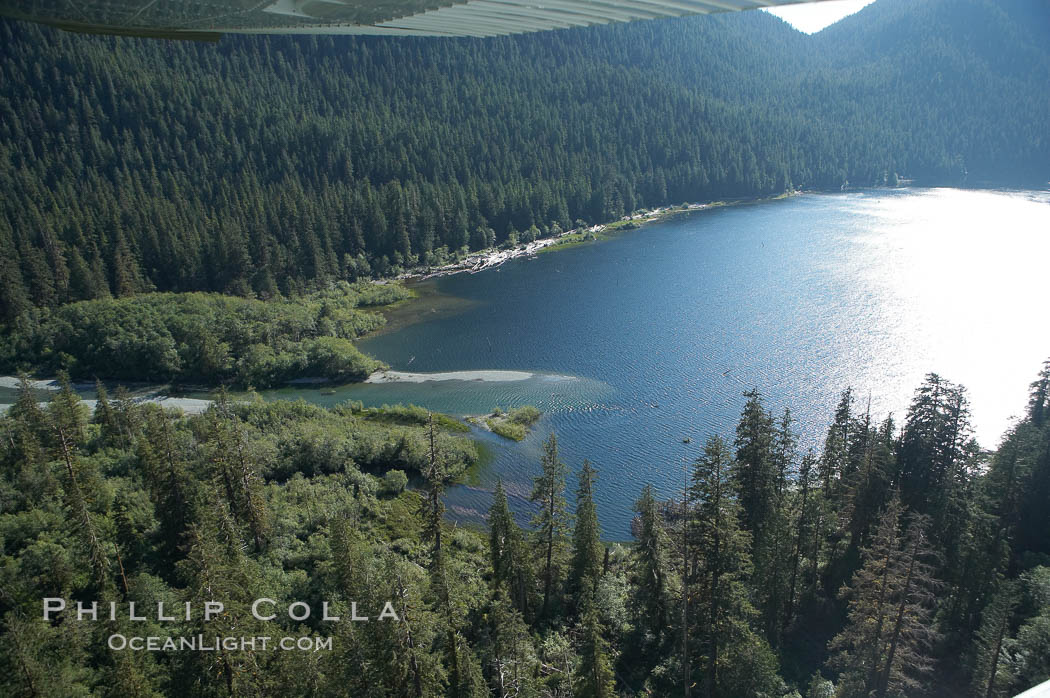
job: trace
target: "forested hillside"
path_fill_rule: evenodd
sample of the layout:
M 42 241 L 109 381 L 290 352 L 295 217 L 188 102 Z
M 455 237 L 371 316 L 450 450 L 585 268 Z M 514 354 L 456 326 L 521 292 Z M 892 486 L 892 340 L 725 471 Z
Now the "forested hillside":
M 337 381 L 361 380 L 383 365 L 359 352 L 351 341 L 384 325 L 384 316 L 360 308 L 386 305 L 409 297 L 409 292 L 400 285 L 338 282 L 330 289 L 288 299 L 255 300 L 210 293 L 156 293 L 74 302 L 55 309 L 33 309 L 14 319 L 0 344 L 0 372 L 29 371 L 49 375 L 62 371 L 77 379 L 109 378 L 127 381 L 171 381 L 263 388 L 304 377 L 319 377 Z
M 211 290 L 264 298 L 316 288 L 323 281 L 389 274 L 407 265 L 437 263 L 462 251 L 617 217 L 642 206 L 777 193 L 793 187 L 823 188 L 892 182 L 902 175 L 923 183 L 1044 183 L 1050 176 L 1049 24 L 1042 0 L 881 0 L 840 25 L 808 38 L 766 13 L 664 20 L 490 40 L 226 37 L 219 45 L 80 36 L 9 21 L 0 24 L 0 287 L 0 316 L 9 320 L 27 308 L 143 291 Z
M 531 528 L 521 529 L 499 484 L 484 533 L 444 522 L 443 491 L 479 457 L 459 422 L 414 408 L 368 409 L 350 403 L 329 410 L 299 402 L 232 404 L 221 392 L 205 415 L 187 417 L 102 392 L 92 419 L 68 386 L 42 408 L 26 382 L 18 402 L 0 421 L 0 618 L 0 693 L 13 696 L 140 696 L 569 697 L 664 696 L 824 698 L 1010 696 L 1050 676 L 1050 366 L 1048 361 L 1031 387 L 1029 403 L 994 455 L 979 452 L 972 437 L 965 389 L 931 373 L 901 423 L 866 412 L 847 390 L 830 420 L 822 451 L 801 453 L 789 410 L 774 414 L 757 391 L 746 392 L 736 434 L 712 435 L 694 454 L 688 485 L 670 501 L 659 501 L 648 485 L 639 492 L 634 546 L 603 544 L 594 500 L 602 477 L 585 461 L 572 484 L 552 434 L 536 467 Z M 149 637 L 177 643 L 165 652 L 128 650 Z M 68 610 L 44 619 L 43 598 L 67 599 Z M 74 600 L 101 603 L 97 619 L 76 616 Z M 198 638 L 213 650 L 177 649 L 182 638 Z M 305 639 L 307 651 L 278 647 L 280 638 Z M 207 601 L 225 604 L 220 615 L 202 615 Z M 417 478 L 419 490 L 404 492 L 408 473 Z M 235 644 L 216 647 L 214 638 L 233 638 Z M 388 601 L 397 618 L 379 616 Z

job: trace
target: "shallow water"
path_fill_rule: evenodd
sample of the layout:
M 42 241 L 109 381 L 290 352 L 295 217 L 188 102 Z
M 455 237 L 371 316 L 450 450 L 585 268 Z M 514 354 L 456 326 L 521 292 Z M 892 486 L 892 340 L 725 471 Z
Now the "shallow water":
M 479 430 L 476 437 L 495 446 L 491 458 L 470 483 L 448 492 L 449 514 L 463 520 L 477 520 L 490 505 L 492 485 L 501 477 L 523 516 L 545 435 L 557 432 L 563 458 L 574 472 L 587 457 L 600 469 L 597 493 L 600 517 L 607 539 L 626 539 L 634 501 L 647 481 L 666 497 L 681 485 L 683 469 L 713 432 L 731 437 L 747 388 L 758 387 L 773 410 L 792 408 L 804 446 L 819 445 L 841 390 L 852 385 L 862 410 L 869 397 L 876 420 L 891 412 L 902 418 L 915 388 L 930 370 L 969 387 L 976 435 L 983 446 L 992 447 L 1026 403 L 1027 387 L 1050 352 L 1050 324 L 1044 318 L 1047 261 L 1050 257 L 1050 193 L 913 189 L 810 195 L 684 214 L 602 242 L 509 262 L 496 270 L 446 277 L 421 284 L 421 300 L 396 308 L 388 330 L 358 343 L 361 349 L 405 372 L 506 370 L 534 374 L 523 380 L 362 384 L 331 388 L 305 386 L 266 392 L 265 396 L 334 404 L 350 399 L 370 405 L 412 403 L 461 416 L 534 403 L 545 415 L 527 440 L 516 444 Z
M 518 383 L 426 383 L 351 387 L 349 394 L 370 404 L 411 402 L 462 415 L 533 402 L 546 416 L 526 442 L 503 446 L 478 481 L 486 490 L 501 476 L 511 493 L 526 498 L 537 469 L 542 438 L 553 429 L 572 471 L 587 457 L 599 467 L 598 499 L 602 523 L 608 538 L 627 537 L 632 504 L 646 481 L 670 495 L 709 433 L 731 435 L 747 388 L 758 387 L 774 410 L 791 407 L 806 445 L 819 444 L 840 391 L 852 385 L 863 408 L 870 394 L 873 415 L 902 414 L 926 372 L 934 371 L 969 388 L 976 434 L 983 446 L 993 447 L 1025 403 L 1027 387 L 1050 352 L 1050 324 L 1039 318 L 1050 250 L 1050 193 L 934 189 L 812 195 L 686 214 L 604 242 L 508 263 L 497 270 L 430 281 L 420 320 L 361 342 L 360 347 L 399 370 L 432 371 L 499 369 L 575 376 L 579 380 L 548 383 L 541 377 Z M 486 491 L 464 489 L 450 494 L 450 506 L 465 518 L 485 510 L 489 500 Z M 426 318 L 427 302 L 443 310 Z

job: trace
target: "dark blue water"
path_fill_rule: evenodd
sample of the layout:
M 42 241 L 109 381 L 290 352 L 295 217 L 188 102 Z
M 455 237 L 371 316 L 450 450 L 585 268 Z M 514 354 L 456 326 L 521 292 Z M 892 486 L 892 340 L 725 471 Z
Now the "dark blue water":
M 681 485 L 683 466 L 697 456 L 708 434 L 731 436 L 747 389 L 757 386 L 774 412 L 790 406 L 806 446 L 820 441 L 840 392 L 850 385 L 879 419 L 891 410 L 901 416 L 925 372 L 935 371 L 970 387 L 978 438 L 990 448 L 1024 405 L 1026 387 L 1050 352 L 1050 323 L 1035 323 L 1050 246 L 1050 196 L 1045 192 L 978 192 L 947 190 L 900 190 L 809 196 L 688 213 L 603 242 L 514 261 L 492 271 L 446 277 L 425 288 L 437 313 L 421 312 L 422 320 L 361 342 L 360 347 L 398 369 L 422 372 L 498 369 L 534 372 L 529 380 L 504 382 L 458 381 L 348 387 L 326 397 L 312 390 L 285 391 L 323 402 L 358 398 L 369 404 L 410 402 L 461 415 L 532 403 L 546 412 L 533 434 L 519 445 L 483 435 L 498 446 L 493 461 L 478 475 L 476 484 L 449 493 L 450 512 L 467 520 L 485 513 L 496 477 L 523 503 L 537 472 L 542 441 L 552 430 L 558 435 L 562 456 L 574 473 L 586 457 L 599 467 L 598 506 L 606 538 L 627 538 L 634 500 L 646 482 L 668 495 Z

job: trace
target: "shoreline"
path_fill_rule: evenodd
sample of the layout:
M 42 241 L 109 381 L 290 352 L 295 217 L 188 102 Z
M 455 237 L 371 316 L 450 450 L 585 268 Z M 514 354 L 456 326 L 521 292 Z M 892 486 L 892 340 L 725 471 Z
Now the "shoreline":
M 34 379 L 30 378 L 29 383 L 31 388 L 38 390 L 57 391 L 61 389 L 57 378 L 51 379 Z M 0 388 L 6 388 L 16 390 L 21 386 L 20 379 L 16 376 L 0 376 Z M 82 381 L 79 385 L 86 386 L 90 384 Z M 73 384 L 75 388 L 79 384 Z M 95 387 L 91 383 L 90 387 Z
M 576 228 L 507 249 L 490 249 L 474 252 L 456 262 L 435 268 L 415 268 L 398 276 L 375 279 L 371 283 L 384 284 L 394 281 L 422 281 L 464 272 L 475 273 L 498 267 L 509 260 L 572 247 L 585 243 L 605 239 L 604 235 L 638 229 L 645 224 L 665 220 L 675 215 L 717 208 L 776 200 L 808 193 L 799 189 L 771 196 L 742 198 L 701 203 L 685 203 L 638 210 L 617 220 L 582 228 Z M 506 382 L 528 380 L 538 374 L 522 371 L 488 370 L 418 373 L 381 369 L 354 383 L 363 384 L 414 383 L 449 381 Z M 156 389 L 156 384 L 138 384 L 139 390 L 146 390 L 132 397 L 137 402 L 152 402 L 167 407 L 177 407 L 190 414 L 202 413 L 211 404 L 210 400 L 178 397 Z M 308 376 L 290 379 L 281 387 L 305 387 L 334 385 L 338 382 L 326 378 Z M 30 380 L 32 389 L 56 393 L 60 388 L 57 378 L 35 378 Z M 17 376 L 0 376 L 0 389 L 16 390 L 21 385 Z M 79 381 L 72 384 L 77 393 L 93 391 L 94 382 Z M 174 391 L 176 395 L 188 389 L 207 390 L 217 387 L 206 385 L 181 385 Z M 384 326 L 355 339 L 355 341 L 383 332 Z M 81 401 L 94 411 L 95 400 L 88 398 Z M 410 297 L 394 304 L 412 303 L 414 298 Z M 1 414 L 10 405 L 3 403 L 0 407 Z
M 191 398 L 183 398 L 158 395 L 153 397 L 147 396 L 133 398 L 134 404 L 144 404 L 149 403 L 156 404 L 166 410 L 171 409 L 177 409 L 187 415 L 198 415 L 204 413 L 212 404 L 211 400 Z M 98 400 L 81 398 L 80 404 L 84 405 L 94 415 Z M 0 405 L 0 415 L 6 414 L 13 404 L 4 403 Z M 49 402 L 36 402 L 37 406 L 43 409 L 48 406 Z
M 178 408 L 185 414 L 202 414 L 213 402 L 208 399 L 181 397 L 164 390 L 168 386 L 153 384 L 133 383 L 129 385 L 131 400 L 137 404 L 151 403 L 160 405 L 164 409 Z M 83 393 L 94 394 L 95 383 L 86 381 L 77 381 L 70 384 L 81 399 L 81 404 L 85 405 L 93 415 L 98 401 L 93 397 L 85 397 Z M 31 378 L 29 381 L 31 389 L 54 394 L 62 389 L 57 378 Z M 15 376 L 0 376 L 0 389 L 18 390 L 21 381 Z M 4 414 L 14 403 L 13 399 L 11 403 L 4 402 L 0 403 L 0 414 Z M 42 408 L 46 407 L 48 402 L 36 402 Z
M 617 220 L 582 228 L 576 228 L 507 249 L 490 248 L 472 253 L 458 261 L 435 268 L 430 267 L 416 268 L 393 277 L 394 281 L 423 281 L 465 272 L 474 273 L 496 268 L 511 259 L 534 256 L 542 251 L 549 252 L 588 241 L 587 235 L 595 236 L 590 240 L 597 240 L 603 233 L 635 229 L 645 224 L 663 220 L 673 215 L 723 207 L 782 199 L 806 193 L 800 190 L 792 190 L 777 195 L 714 201 L 706 203 L 685 203 L 638 210 Z M 379 279 L 374 283 L 386 283 L 392 279 Z
M 444 372 L 424 373 L 406 372 L 391 370 L 379 370 L 370 375 L 362 382 L 372 384 L 401 383 L 416 383 L 448 381 L 454 380 L 484 382 L 511 382 L 528 380 L 536 375 L 530 372 L 506 370 L 475 370 Z

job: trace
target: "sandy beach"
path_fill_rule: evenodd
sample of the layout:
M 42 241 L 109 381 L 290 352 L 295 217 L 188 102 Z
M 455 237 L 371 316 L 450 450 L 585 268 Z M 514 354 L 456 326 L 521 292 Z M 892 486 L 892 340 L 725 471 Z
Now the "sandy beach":
M 177 408 L 188 414 L 199 414 L 205 412 L 212 401 L 204 399 L 176 397 L 167 396 L 156 392 L 133 394 L 133 400 L 137 403 L 153 403 L 158 404 L 165 408 Z M 31 387 L 38 390 L 57 391 L 62 388 L 56 379 L 34 379 L 30 381 Z M 0 376 L 0 388 L 18 389 L 20 385 L 19 378 L 12 376 Z M 94 383 L 79 382 L 73 384 L 74 389 L 81 391 L 94 389 Z M 93 412 L 95 408 L 97 401 L 93 399 L 82 399 L 82 403 Z M 5 413 L 11 404 L 0 404 L 0 414 Z M 47 402 L 39 402 L 40 407 L 46 407 Z
M 29 381 L 31 388 L 42 390 L 59 390 L 60 386 L 57 380 L 53 379 L 36 380 L 32 379 Z M 12 376 L 0 376 L 0 388 L 18 389 L 20 386 L 20 381 L 18 377 Z
M 500 382 L 521 381 L 534 377 L 532 373 L 519 371 L 493 370 L 462 371 L 427 373 L 416 373 L 387 370 L 374 372 L 366 379 L 365 383 L 379 383 L 402 382 L 420 383 L 430 381 L 448 381 L 452 380 L 469 381 Z
M 210 400 L 156 396 L 158 397 L 151 397 L 136 398 L 135 403 L 157 403 L 166 409 L 177 408 L 186 414 L 200 414 L 206 411 L 211 404 Z M 93 412 L 98 401 L 91 399 L 86 399 L 80 401 Z M 9 404 L 0 404 L 0 414 L 4 413 L 12 406 Z M 47 402 L 37 403 L 42 408 L 46 408 Z

